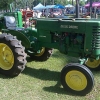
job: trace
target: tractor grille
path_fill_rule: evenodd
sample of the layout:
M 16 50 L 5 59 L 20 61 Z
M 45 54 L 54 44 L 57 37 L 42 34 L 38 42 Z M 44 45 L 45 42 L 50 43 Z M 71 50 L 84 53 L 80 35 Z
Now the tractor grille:
M 93 51 L 95 49 L 100 49 L 100 25 L 99 27 L 97 26 L 93 26 L 92 33 L 93 33 L 92 36 L 93 34 L 92 43 L 92 47 Z

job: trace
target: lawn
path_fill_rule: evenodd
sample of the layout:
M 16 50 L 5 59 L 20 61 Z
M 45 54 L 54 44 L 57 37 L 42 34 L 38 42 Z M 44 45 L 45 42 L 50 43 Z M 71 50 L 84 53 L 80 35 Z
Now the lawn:
M 95 85 L 93 89 L 90 93 L 85 96 L 80 96 L 74 95 L 63 89 L 60 83 L 60 72 L 61 70 L 67 63 L 72 62 L 76 62 L 77 60 L 77 58 L 69 57 L 65 55 L 60 53 L 58 50 L 54 50 L 53 54 L 51 58 L 44 62 L 37 62 L 33 61 L 28 58 L 27 57 L 28 64 L 27 62 L 26 68 L 20 75 L 14 78 L 9 78 L 2 75 L 0 75 L 0 100 L 100 100 L 100 80 L 99 75 L 100 77 L 100 72 L 94 72 L 92 71 L 94 75 L 95 81 Z

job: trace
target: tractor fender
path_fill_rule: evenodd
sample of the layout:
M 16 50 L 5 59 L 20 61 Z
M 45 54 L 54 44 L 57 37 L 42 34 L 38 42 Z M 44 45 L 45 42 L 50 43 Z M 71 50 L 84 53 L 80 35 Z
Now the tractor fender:
M 34 37 L 38 37 L 38 35 L 37 35 L 37 29 L 34 28 L 34 29 L 28 29 L 28 32 L 26 33 L 31 34 L 32 36 L 34 36 Z M 34 34 L 34 35 L 33 35 Z
M 20 32 L 16 30 L 12 30 L 4 29 L 1 31 L 4 32 L 14 35 L 12 36 L 16 36 L 18 40 L 20 40 L 22 44 L 25 48 L 29 48 L 31 45 L 29 40 L 20 30 Z

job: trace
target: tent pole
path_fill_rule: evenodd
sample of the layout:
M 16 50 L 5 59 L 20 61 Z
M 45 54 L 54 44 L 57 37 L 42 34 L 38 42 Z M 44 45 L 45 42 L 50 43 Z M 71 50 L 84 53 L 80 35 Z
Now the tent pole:
M 73 0 L 72 1 L 72 6 L 73 4 Z
M 52 0 L 52 4 L 54 5 L 54 0 Z
M 43 0 L 43 4 L 45 7 L 45 0 Z
M 90 0 L 90 16 L 92 19 L 92 0 Z
M 79 18 L 79 0 L 76 0 L 76 18 Z

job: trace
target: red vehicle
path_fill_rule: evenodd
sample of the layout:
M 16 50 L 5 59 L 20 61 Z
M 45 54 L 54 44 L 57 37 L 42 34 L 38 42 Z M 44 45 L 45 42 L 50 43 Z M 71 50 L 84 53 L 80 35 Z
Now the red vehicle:
M 33 17 L 33 11 L 31 10 L 22 10 L 22 16 L 24 21 L 28 18 Z
M 33 17 L 33 11 L 31 10 L 25 10 L 27 9 L 21 11 L 22 13 L 23 23 L 24 21 L 23 26 L 24 27 L 28 27 L 30 24 L 29 18 Z

